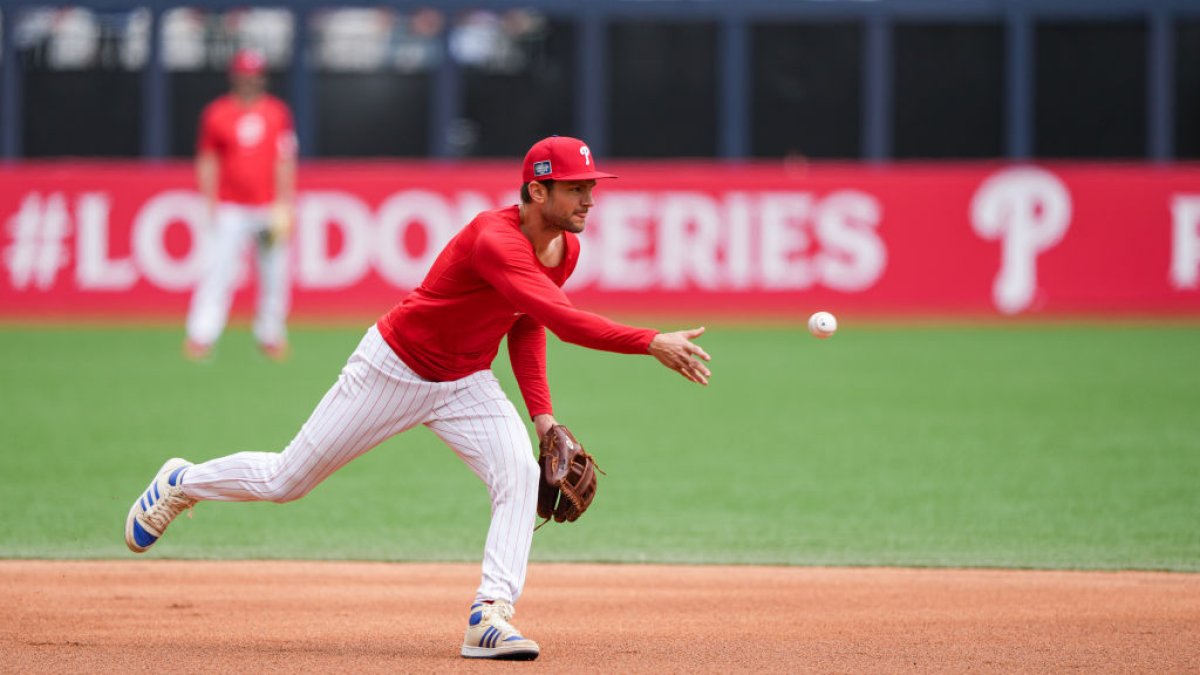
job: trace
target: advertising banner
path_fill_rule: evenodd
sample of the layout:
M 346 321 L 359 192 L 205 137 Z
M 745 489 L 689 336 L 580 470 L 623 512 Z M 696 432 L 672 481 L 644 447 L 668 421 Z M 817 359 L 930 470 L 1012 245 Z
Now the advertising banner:
M 987 316 L 1200 314 L 1200 167 L 1136 165 L 895 164 L 891 165 L 677 162 L 605 163 L 621 179 L 601 182 L 582 242 L 581 264 L 566 288 L 580 307 L 624 313 L 802 320 L 815 309 L 878 315 Z M 203 265 L 209 216 L 189 164 L 58 162 L 0 165 L 0 318 L 182 317 Z M 444 243 L 478 212 L 517 202 L 519 162 L 308 163 L 301 167 L 296 229 L 290 252 L 294 317 L 371 317 L 383 313 L 419 282 Z M 253 258 L 249 249 L 234 312 L 245 315 L 253 308 Z

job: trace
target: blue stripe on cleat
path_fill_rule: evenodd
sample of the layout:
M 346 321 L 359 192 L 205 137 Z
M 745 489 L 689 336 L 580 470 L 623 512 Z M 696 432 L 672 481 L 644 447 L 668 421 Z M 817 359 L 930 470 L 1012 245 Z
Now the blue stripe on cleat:
M 134 519 L 132 530 L 134 542 L 141 547 L 147 547 L 155 543 L 158 537 L 153 536 L 143 528 L 140 522 Z

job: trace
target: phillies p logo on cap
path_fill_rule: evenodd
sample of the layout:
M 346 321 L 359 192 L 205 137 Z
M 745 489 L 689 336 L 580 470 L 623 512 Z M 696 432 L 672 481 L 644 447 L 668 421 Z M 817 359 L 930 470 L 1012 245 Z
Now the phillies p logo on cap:
M 589 147 L 580 139 L 562 136 L 552 136 L 536 143 L 528 152 L 523 163 L 522 177 L 524 184 L 536 180 L 587 180 L 617 177 L 612 174 L 604 173 L 596 170 L 595 158 Z
M 246 48 L 237 50 L 230 62 L 230 73 L 237 75 L 253 75 L 262 74 L 266 68 L 266 60 L 263 54 L 257 50 Z

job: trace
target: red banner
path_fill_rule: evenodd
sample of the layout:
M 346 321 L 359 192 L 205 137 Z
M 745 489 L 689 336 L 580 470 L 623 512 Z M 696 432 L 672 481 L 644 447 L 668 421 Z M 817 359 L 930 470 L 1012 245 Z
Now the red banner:
M 580 266 L 567 288 L 578 305 L 612 311 L 803 318 L 814 309 L 882 314 L 1194 314 L 1200 311 L 1200 166 L 936 164 L 882 166 L 642 162 L 605 165 L 622 179 L 601 184 L 585 235 Z M 0 165 L 0 317 L 182 316 L 200 268 L 205 212 L 188 164 L 97 163 L 72 162 Z M 378 315 L 418 282 L 443 244 L 478 211 L 515 202 L 520 172 L 516 163 L 413 163 L 313 163 L 302 166 L 292 261 L 294 314 L 306 317 Z M 244 314 L 253 306 L 248 273 L 235 310 Z

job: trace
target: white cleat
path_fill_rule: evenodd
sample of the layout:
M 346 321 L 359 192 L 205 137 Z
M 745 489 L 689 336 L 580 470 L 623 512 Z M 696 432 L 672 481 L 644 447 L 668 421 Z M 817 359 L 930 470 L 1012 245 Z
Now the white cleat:
M 135 553 L 145 552 L 161 537 L 170 523 L 185 510 L 191 508 L 197 501 L 185 495 L 180 485 L 183 474 L 193 463 L 179 458 L 173 458 L 165 463 L 144 493 L 135 501 L 128 514 L 125 527 L 125 537 L 128 548 Z
M 476 602 L 472 607 L 461 653 L 462 657 L 513 660 L 534 660 L 540 655 L 540 649 L 536 642 L 523 637 L 515 627 L 508 622 L 516 611 L 511 604 L 503 601 L 491 603 Z

